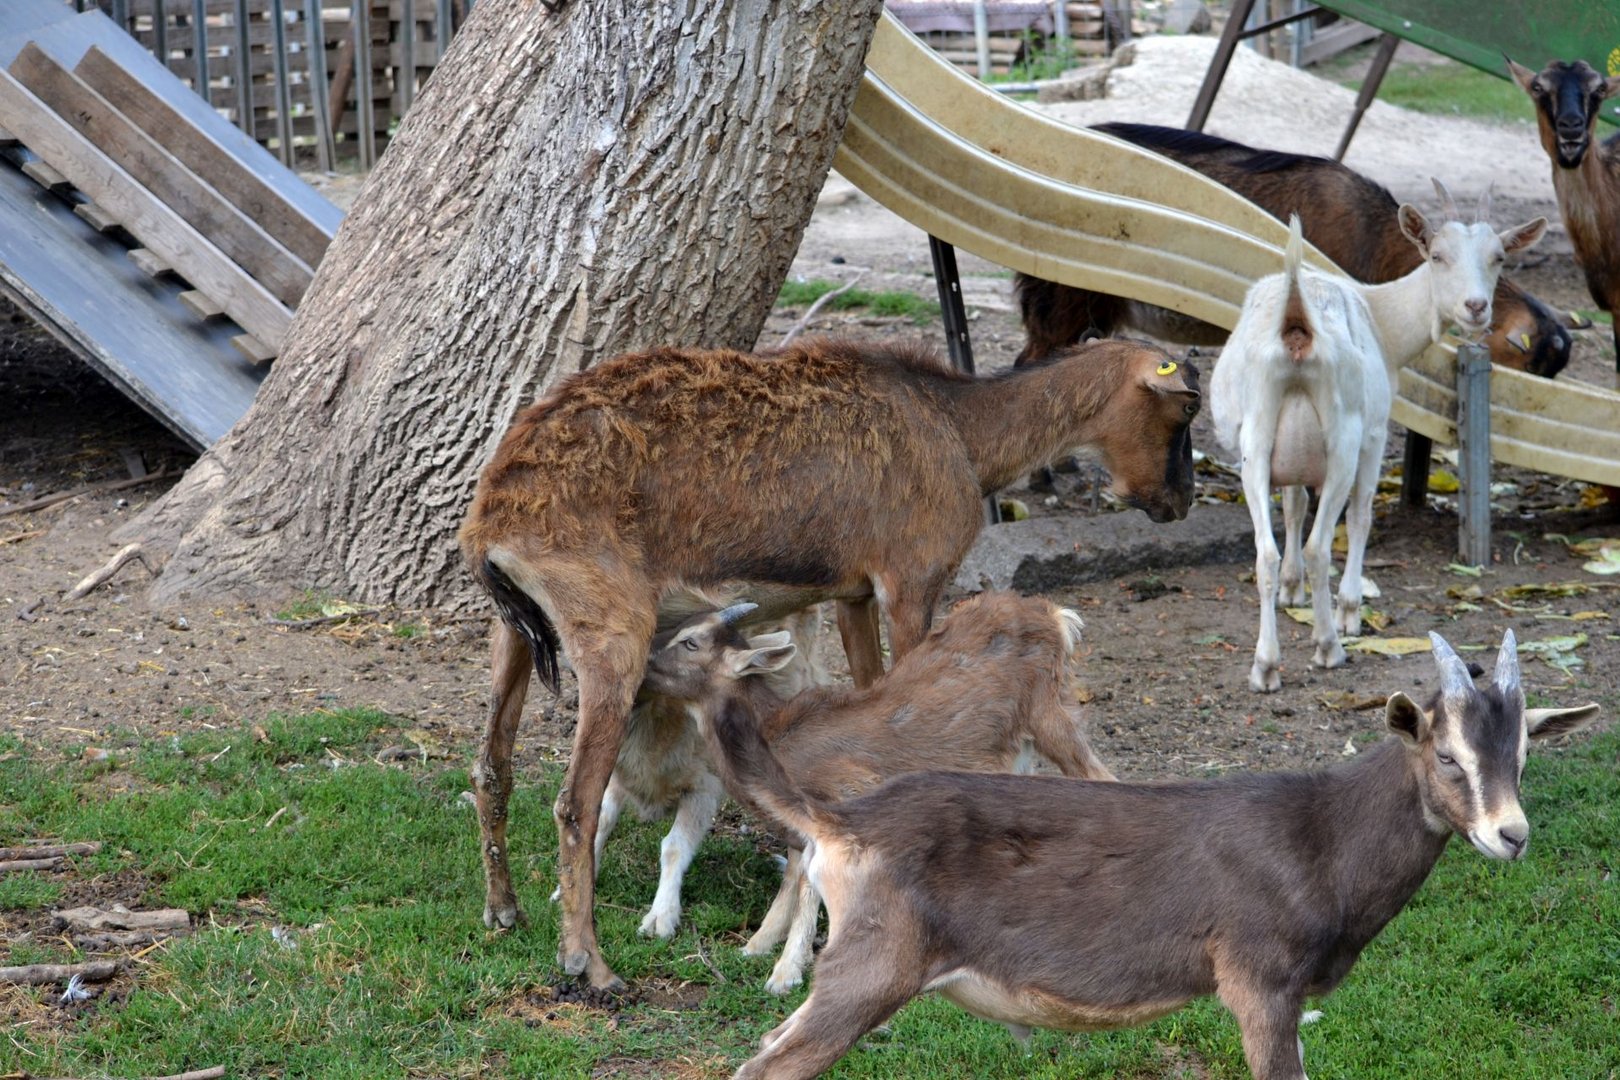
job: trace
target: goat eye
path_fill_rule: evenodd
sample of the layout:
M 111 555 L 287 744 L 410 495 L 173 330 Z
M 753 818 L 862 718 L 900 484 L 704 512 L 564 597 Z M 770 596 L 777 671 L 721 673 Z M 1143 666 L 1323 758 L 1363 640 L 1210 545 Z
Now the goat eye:
M 1446 261 L 1444 257 L 1438 253 L 1436 253 L 1431 256 L 1431 261 L 1437 264 L 1444 265 Z
M 692 638 L 688 638 L 683 641 L 682 644 L 685 649 L 689 651 L 697 651 L 699 647 L 698 642 Z
M 1454 758 L 1446 754 L 1437 751 L 1436 758 L 1439 763 L 1446 766 L 1455 766 L 1456 762 Z

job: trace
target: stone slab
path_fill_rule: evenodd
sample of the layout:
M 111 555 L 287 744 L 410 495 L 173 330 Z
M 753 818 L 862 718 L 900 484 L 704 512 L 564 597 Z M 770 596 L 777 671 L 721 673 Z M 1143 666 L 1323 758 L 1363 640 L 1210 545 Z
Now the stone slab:
M 1035 593 L 1127 575 L 1201 564 L 1252 562 L 1254 546 L 1247 508 L 1233 504 L 1195 504 L 1185 521 L 1156 525 L 1139 511 L 1082 515 L 1056 515 L 990 526 L 982 531 L 952 583 L 964 592 L 995 588 Z

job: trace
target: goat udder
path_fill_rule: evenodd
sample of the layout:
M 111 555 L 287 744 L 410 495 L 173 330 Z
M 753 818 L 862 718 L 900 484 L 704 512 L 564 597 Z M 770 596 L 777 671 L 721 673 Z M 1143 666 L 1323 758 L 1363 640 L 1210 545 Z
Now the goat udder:
M 1299 395 L 1286 396 L 1279 411 L 1276 437 L 1271 457 L 1271 481 L 1273 487 L 1302 485 L 1320 488 L 1325 479 L 1326 447 L 1322 423 L 1309 399 Z

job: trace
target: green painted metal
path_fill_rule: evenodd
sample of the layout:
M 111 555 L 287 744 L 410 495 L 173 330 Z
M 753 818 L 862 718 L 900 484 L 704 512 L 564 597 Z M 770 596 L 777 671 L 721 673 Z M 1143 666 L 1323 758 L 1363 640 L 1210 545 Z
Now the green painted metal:
M 1620 75 L 1620 3 L 1591 0 L 1398 0 L 1380 3 L 1363 0 L 1318 0 L 1319 5 L 1503 78 L 1509 77 L 1503 55 L 1537 71 L 1549 61 L 1584 59 L 1603 75 Z M 1604 117 L 1614 123 L 1620 116 L 1620 103 L 1610 101 Z

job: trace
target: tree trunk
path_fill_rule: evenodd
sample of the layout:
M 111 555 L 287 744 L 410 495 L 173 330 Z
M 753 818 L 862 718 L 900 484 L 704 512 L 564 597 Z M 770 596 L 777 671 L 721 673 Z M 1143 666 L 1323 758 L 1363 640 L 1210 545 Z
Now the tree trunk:
M 280 593 L 307 585 L 371 603 L 455 607 L 473 594 L 454 540 L 479 469 L 516 412 L 563 376 L 618 353 L 659 344 L 752 347 L 791 262 L 844 126 L 881 0 L 663 0 L 658 4 L 573 0 L 553 16 L 536 0 L 482 0 L 412 109 L 328 251 L 271 373 L 248 414 L 128 531 L 170 556 L 152 592 L 157 604 L 195 595 Z

